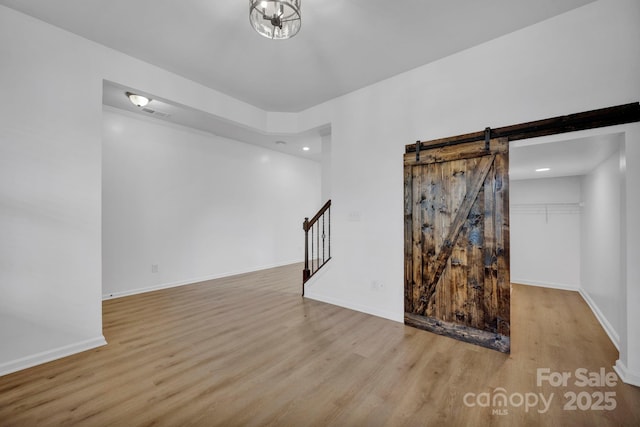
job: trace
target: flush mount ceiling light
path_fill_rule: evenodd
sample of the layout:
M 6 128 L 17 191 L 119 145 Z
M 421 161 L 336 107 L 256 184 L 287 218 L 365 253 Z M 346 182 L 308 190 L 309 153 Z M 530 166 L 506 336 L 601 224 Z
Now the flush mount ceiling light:
M 267 38 L 274 39 L 287 39 L 296 35 L 300 29 L 301 25 L 300 0 L 250 0 L 250 22 L 253 28 L 261 35 Z
M 542 168 L 539 168 L 534 171 L 538 172 L 543 172 L 550 171 L 550 168 L 546 167 Z
M 144 96 L 136 94 L 130 92 L 126 92 L 126 95 L 133 104 L 139 107 L 143 107 L 147 105 L 150 101 L 150 99 Z

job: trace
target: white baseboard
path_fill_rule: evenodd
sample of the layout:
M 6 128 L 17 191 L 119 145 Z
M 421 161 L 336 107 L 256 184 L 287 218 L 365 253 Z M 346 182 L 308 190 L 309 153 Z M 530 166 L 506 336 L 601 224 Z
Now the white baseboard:
M 314 300 L 334 305 L 348 309 L 368 314 L 403 323 L 404 321 L 404 313 L 399 314 L 368 306 L 356 304 L 326 295 L 314 288 L 314 285 L 317 280 L 328 273 L 331 269 L 331 260 L 329 263 L 322 267 L 305 285 L 305 297 Z
M 573 291 L 577 291 L 585 301 L 609 337 L 615 347 L 619 350 L 620 346 L 620 337 L 592 299 L 587 292 L 584 291 L 581 287 L 563 284 L 518 279 L 512 278 L 511 283 L 550 288 L 555 289 Z
M 170 288 L 193 284 L 206 281 L 248 273 L 294 264 L 302 262 L 301 260 L 296 260 L 294 261 L 289 261 L 276 264 L 260 266 L 249 269 L 222 273 L 199 277 L 172 282 L 141 288 L 137 288 L 129 290 L 117 292 L 110 292 L 102 295 L 102 299 L 105 300 L 113 299 L 160 290 Z
M 570 285 L 550 282 L 532 281 L 533 280 L 511 278 L 511 283 L 515 284 L 519 284 L 533 286 L 549 288 L 562 290 L 577 291 L 580 289 L 577 285 Z
M 331 260 L 328 262 L 318 270 L 316 272 L 312 277 L 308 279 L 306 283 L 304 283 L 305 292 L 305 296 L 312 288 L 315 282 L 317 281 L 323 276 L 330 270 L 332 265 L 332 261 Z
M 404 314 L 396 315 L 398 314 L 372 307 L 356 304 L 314 292 L 306 291 L 304 296 L 310 299 L 330 304 L 371 315 L 384 318 L 386 319 L 403 323 L 404 321 Z
M 628 369 L 620 360 L 617 360 L 614 369 L 620 378 L 624 383 L 640 387 L 640 372 L 633 372 Z
M 620 346 L 620 338 L 618 334 L 590 296 L 590 295 L 580 287 L 579 292 L 582 297 L 588 305 L 605 331 L 616 348 L 619 352 Z
M 101 334 L 99 337 L 93 338 L 42 352 L 11 361 L 0 364 L 0 376 L 6 375 L 15 372 L 38 365 L 68 356 L 95 348 L 108 344 Z

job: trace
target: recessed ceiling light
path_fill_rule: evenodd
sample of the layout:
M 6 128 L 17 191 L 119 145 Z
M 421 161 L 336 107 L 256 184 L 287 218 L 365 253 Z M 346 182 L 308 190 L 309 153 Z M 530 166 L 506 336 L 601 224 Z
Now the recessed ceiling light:
M 550 170 L 551 169 L 547 167 L 545 168 L 539 168 L 534 171 L 538 172 L 545 172 Z
M 309 151 L 310 149 L 310 147 L 306 146 L 301 149 L 304 151 Z
M 150 99 L 144 96 L 136 94 L 130 92 L 126 92 L 126 95 L 133 104 L 139 107 L 143 107 L 147 105 L 150 101 Z
M 286 145 L 286 141 L 281 140 L 277 140 L 276 142 L 275 140 L 275 144 L 278 145 Z

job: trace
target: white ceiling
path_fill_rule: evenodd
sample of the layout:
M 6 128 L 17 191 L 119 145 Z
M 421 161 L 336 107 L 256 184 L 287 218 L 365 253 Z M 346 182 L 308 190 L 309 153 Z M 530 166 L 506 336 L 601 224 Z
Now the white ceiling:
M 392 76 L 474 46 L 589 3 L 595 0 L 399 0 L 302 0 L 302 30 L 293 39 L 280 41 L 265 39 L 253 31 L 248 21 L 249 1 L 243 0 L 0 0 L 2 4 L 104 45 L 138 58 L 268 111 L 296 112 Z M 317 161 L 321 155 L 321 135 L 331 133 L 329 128 L 313 129 L 297 135 L 265 134 L 168 100 L 154 98 L 147 113 L 129 103 L 123 92 L 137 90 L 111 82 L 104 82 L 103 103 L 108 106 L 167 121 Z M 615 137 L 600 137 L 545 144 L 533 144 L 523 141 L 512 146 L 510 164 L 511 180 L 585 174 L 616 150 Z M 539 174 L 534 171 L 537 167 L 550 167 L 551 171 Z M 309 152 L 302 152 L 302 146 L 312 147 Z
M 550 142 L 543 139 L 522 140 L 510 143 L 509 162 L 509 170 L 510 180 L 516 180 L 586 175 L 614 153 L 618 151 L 623 138 L 619 132 L 596 136 L 576 138 Z M 540 168 L 549 168 L 549 171 L 535 172 Z
M 274 41 L 259 36 L 249 25 L 249 1 L 243 0 L 0 0 L 2 4 L 215 89 L 268 111 L 296 112 L 408 70 L 444 57 L 589 3 L 594 0 L 347 0 L 302 0 L 302 27 L 299 34 L 288 40 Z

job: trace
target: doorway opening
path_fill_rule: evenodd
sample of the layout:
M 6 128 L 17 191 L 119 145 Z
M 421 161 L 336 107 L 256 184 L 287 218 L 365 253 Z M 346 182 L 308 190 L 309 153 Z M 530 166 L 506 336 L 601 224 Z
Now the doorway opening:
M 626 289 L 623 277 L 623 226 L 625 173 L 624 166 L 624 132 L 613 132 L 603 129 L 575 135 L 569 134 L 511 142 L 510 147 L 511 161 L 510 175 L 511 279 L 515 283 L 578 291 L 589 305 L 618 350 L 621 332 L 624 328 L 626 309 Z

